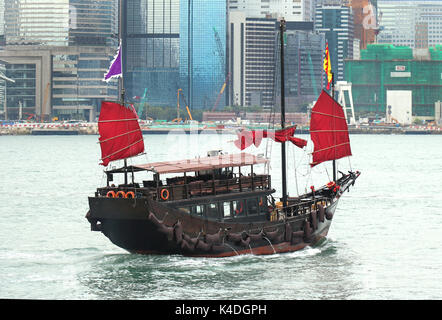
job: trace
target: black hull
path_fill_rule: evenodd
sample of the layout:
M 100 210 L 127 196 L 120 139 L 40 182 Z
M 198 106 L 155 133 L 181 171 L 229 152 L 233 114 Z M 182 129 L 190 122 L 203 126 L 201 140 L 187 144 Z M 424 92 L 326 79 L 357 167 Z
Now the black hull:
M 247 222 L 241 223 L 214 221 L 191 216 L 152 200 L 103 198 L 90 197 L 89 201 L 91 209 L 87 216 L 93 231 L 100 231 L 116 245 L 132 253 L 145 254 L 177 254 L 186 256 L 205 257 L 224 257 L 245 254 L 265 255 L 279 253 L 296 251 L 315 244 L 326 237 L 337 205 L 338 199 L 326 208 L 321 213 L 319 209 L 309 213 L 285 218 L 284 220 Z

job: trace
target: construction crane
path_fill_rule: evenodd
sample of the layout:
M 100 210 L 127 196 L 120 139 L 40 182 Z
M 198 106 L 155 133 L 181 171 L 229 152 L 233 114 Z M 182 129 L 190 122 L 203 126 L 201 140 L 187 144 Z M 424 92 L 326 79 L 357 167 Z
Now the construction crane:
M 193 120 L 192 116 L 190 111 L 186 100 L 182 89 L 180 87 L 177 92 L 177 118 L 175 119 L 180 119 L 180 93 L 183 98 L 186 108 L 190 120 Z
M 147 89 L 146 87 L 143 95 L 140 100 L 138 109 L 137 113 L 139 118 L 141 117 L 143 109 L 144 109 L 144 104 L 147 98 Z M 147 115 L 147 110 L 146 112 L 146 117 Z
M 213 108 L 212 107 L 212 111 L 213 113 L 216 109 L 222 95 L 227 85 L 230 78 L 230 73 L 228 73 L 228 74 L 221 89 L 219 93 L 216 101 Z
M 218 52 L 221 62 L 222 70 L 225 70 L 225 65 L 224 52 L 222 43 L 218 33 L 215 27 L 213 27 L 214 34 Z M 216 109 L 223 93 L 227 85 L 230 78 L 230 71 L 227 76 L 219 93 L 213 108 L 212 107 L 212 111 L 213 113 Z

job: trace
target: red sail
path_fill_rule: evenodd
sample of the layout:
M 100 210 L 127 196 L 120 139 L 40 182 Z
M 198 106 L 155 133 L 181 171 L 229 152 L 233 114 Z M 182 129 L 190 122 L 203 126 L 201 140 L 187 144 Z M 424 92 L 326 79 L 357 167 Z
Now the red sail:
M 350 140 L 349 139 L 347 123 L 342 106 L 335 101 L 328 93 L 323 90 L 312 111 L 310 126 L 310 132 L 311 138 L 314 144 L 313 161 L 310 165 L 313 167 L 322 162 L 339 159 L 347 156 L 351 156 Z
M 307 141 L 299 138 L 295 138 L 294 135 L 296 129 L 296 125 L 292 127 L 279 130 L 274 132 L 265 130 L 243 131 L 237 134 L 238 135 L 238 139 L 234 141 L 235 146 L 242 150 L 243 150 L 253 144 L 257 147 L 261 144 L 262 138 L 270 138 L 279 143 L 290 141 L 291 142 L 300 148 L 302 148 L 307 145 Z
M 106 166 L 112 161 L 123 159 L 142 153 L 144 150 L 144 143 L 142 133 L 138 121 L 138 117 L 133 107 L 133 106 L 126 107 L 118 103 L 102 101 L 98 125 L 100 137 L 99 138 L 102 154 L 102 161 L 101 165 Z

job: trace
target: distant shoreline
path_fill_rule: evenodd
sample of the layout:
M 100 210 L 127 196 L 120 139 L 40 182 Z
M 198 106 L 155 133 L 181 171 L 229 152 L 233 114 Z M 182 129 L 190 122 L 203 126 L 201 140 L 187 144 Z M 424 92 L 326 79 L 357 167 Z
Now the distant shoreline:
M 69 127 L 49 127 L 45 128 L 0 126 L 0 135 L 98 135 L 98 129 L 96 125 L 85 125 L 87 126 Z M 438 135 L 442 134 L 442 128 L 438 127 L 433 127 L 429 128 L 417 126 L 405 127 L 393 127 L 371 126 L 363 126 L 359 127 L 349 127 L 349 134 L 392 134 L 396 135 L 400 134 L 409 135 Z M 238 128 L 209 128 L 187 129 L 179 128 L 175 129 L 163 128 L 158 128 L 150 129 L 146 127 L 142 127 L 142 131 L 144 135 L 155 134 L 155 135 L 166 134 L 194 134 L 198 131 L 198 134 L 230 134 L 235 135 Z M 296 129 L 296 134 L 309 134 L 308 129 L 301 129 Z

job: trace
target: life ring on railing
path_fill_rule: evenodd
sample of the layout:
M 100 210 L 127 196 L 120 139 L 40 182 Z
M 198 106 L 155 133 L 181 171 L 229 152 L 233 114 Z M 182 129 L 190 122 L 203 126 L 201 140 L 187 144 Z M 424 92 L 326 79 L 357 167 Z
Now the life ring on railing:
M 117 198 L 125 198 L 125 192 L 120 190 L 120 191 L 117 192 L 115 196 Z
M 125 198 L 135 198 L 135 193 L 132 191 L 130 191 L 126 193 Z
M 116 196 L 115 192 L 113 191 L 108 191 L 106 195 L 106 197 L 111 198 L 115 198 Z
M 162 189 L 161 192 L 160 197 L 161 195 L 161 199 L 165 201 L 169 199 L 169 195 L 170 195 L 169 191 L 166 189 Z
M 262 206 L 263 204 L 263 197 L 261 197 L 259 202 L 259 206 Z

